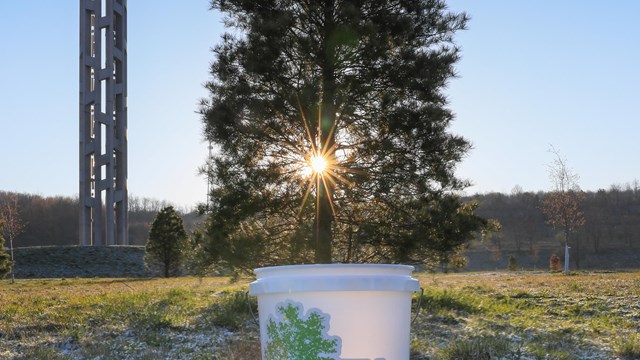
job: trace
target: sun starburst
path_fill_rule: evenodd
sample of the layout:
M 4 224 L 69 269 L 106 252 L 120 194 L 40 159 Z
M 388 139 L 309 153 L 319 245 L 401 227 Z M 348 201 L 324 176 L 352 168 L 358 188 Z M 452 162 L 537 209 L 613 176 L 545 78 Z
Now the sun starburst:
M 327 160 L 321 155 L 317 155 L 319 156 L 314 156 L 312 157 L 310 162 L 310 166 L 313 171 L 318 174 L 323 174 L 323 173 L 327 167 Z
M 301 105 L 298 103 L 302 121 L 306 132 L 308 144 L 308 152 L 303 155 L 304 161 L 302 165 L 302 174 L 307 180 L 307 187 L 297 216 L 300 216 L 311 192 L 315 188 L 316 192 L 320 191 L 325 191 L 328 198 L 333 216 L 335 216 L 335 208 L 332 193 L 331 193 L 339 182 L 350 186 L 351 182 L 342 175 L 349 172 L 349 169 L 340 165 L 339 159 L 336 155 L 337 144 L 334 143 L 329 147 L 329 139 L 334 136 L 338 121 L 334 122 L 330 134 L 327 139 L 321 139 L 319 135 L 320 131 L 312 132 Z M 318 115 L 322 112 L 318 110 Z

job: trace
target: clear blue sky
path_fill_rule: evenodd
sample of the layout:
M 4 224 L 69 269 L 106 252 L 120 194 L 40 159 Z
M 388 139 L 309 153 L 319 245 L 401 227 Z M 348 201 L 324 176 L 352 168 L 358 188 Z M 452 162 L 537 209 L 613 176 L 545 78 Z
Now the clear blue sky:
M 475 183 L 467 193 L 497 191 L 508 192 L 516 185 L 531 191 L 550 189 L 547 168 L 554 158 L 547 151 L 551 143 L 560 150 L 579 177 L 582 189 L 593 190 L 640 179 L 640 119 L 638 114 L 640 75 L 640 29 L 637 25 L 640 1 L 552 0 L 521 1 L 505 0 L 449 0 L 451 9 L 470 13 L 469 29 L 456 37 L 463 56 L 457 67 L 459 77 L 449 85 L 450 105 L 458 116 L 450 131 L 466 136 L 475 146 L 459 168 L 459 175 Z M 207 95 L 201 84 L 208 79 L 208 67 L 213 58 L 210 48 L 218 41 L 223 30 L 218 14 L 208 10 L 208 0 L 169 1 L 132 0 L 128 2 L 129 106 L 129 191 L 135 195 L 167 200 L 183 207 L 205 201 L 206 181 L 196 170 L 205 162 L 208 145 L 202 142 L 201 123 L 197 110 L 198 99 Z M 78 1 L 0 1 L 0 190 L 71 196 L 78 194 Z
M 518 183 L 525 191 L 549 190 L 550 186 L 547 169 L 554 157 L 547 151 L 551 143 L 564 155 L 569 165 L 580 177 L 580 186 L 586 190 L 595 190 L 640 179 L 640 117 L 639 113 L 640 57 L 640 30 L 637 19 L 640 9 L 640 1 L 630 0 L 599 1 L 595 0 L 536 0 L 524 1 L 502 0 L 449 0 L 451 9 L 467 11 L 472 18 L 468 30 L 457 36 L 463 57 L 458 66 L 460 78 L 451 82 L 450 93 L 451 105 L 458 117 L 452 129 L 472 140 L 475 148 L 459 168 L 459 174 L 476 183 L 468 192 L 509 191 Z

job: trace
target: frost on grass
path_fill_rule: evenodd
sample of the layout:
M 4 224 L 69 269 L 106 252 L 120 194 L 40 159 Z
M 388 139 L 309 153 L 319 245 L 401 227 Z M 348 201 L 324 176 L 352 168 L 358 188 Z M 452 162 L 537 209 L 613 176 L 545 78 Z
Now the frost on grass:
M 104 333 L 88 334 L 80 339 L 66 338 L 55 335 L 35 337 L 31 340 L 26 339 L 5 342 L 0 353 L 0 359 L 25 359 L 29 358 L 52 359 L 91 359 L 96 360 L 119 359 L 216 359 L 218 355 L 227 353 L 232 342 L 237 339 L 238 335 L 223 328 L 214 328 L 210 330 L 188 331 L 178 331 L 166 329 L 162 329 L 155 331 L 137 331 L 130 329 L 117 333 L 108 332 Z M 245 334 L 245 337 L 254 338 L 258 337 Z
M 640 359 L 640 339 L 633 340 L 633 336 L 640 328 L 640 323 L 637 280 L 638 273 L 613 275 L 585 274 L 572 277 L 542 275 L 532 276 L 516 276 L 497 274 L 479 277 L 474 275 L 423 278 L 423 285 L 427 290 L 424 302 L 428 305 L 412 330 L 412 359 L 544 359 L 585 360 L 608 359 Z M 615 340 L 622 337 L 630 340 L 623 342 Z
M 250 320 L 243 289 L 229 288 L 227 279 L 198 279 L 144 280 L 124 283 L 110 280 L 85 280 L 24 282 L 12 286 L 0 284 L 0 352 L 0 359 L 97 359 L 260 359 L 260 350 L 257 327 Z M 486 274 L 482 276 L 466 275 L 419 275 L 425 294 L 422 313 L 412 327 L 410 360 L 429 359 L 563 359 L 567 360 L 640 359 L 640 273 L 614 274 L 580 274 L 569 277 L 549 274 L 523 275 Z

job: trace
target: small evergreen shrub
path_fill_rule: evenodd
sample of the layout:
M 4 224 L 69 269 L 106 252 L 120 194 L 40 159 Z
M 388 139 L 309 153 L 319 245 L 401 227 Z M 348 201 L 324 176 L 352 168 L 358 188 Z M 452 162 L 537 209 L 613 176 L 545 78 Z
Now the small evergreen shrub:
M 3 225 L 1 218 L 0 220 L 0 279 L 4 278 L 8 274 L 11 272 L 12 264 L 10 256 L 4 249 L 4 238 L 2 237 Z
M 186 247 L 188 244 L 188 236 L 183 223 L 182 219 L 171 205 L 162 209 L 157 215 L 150 229 L 147 243 L 145 247 L 145 262 L 149 269 L 159 269 L 165 277 L 178 276 L 184 261 Z

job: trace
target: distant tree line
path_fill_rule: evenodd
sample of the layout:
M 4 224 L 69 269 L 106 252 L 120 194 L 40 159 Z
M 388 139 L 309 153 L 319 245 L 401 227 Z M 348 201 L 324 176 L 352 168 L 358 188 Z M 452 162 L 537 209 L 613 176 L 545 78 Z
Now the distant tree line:
M 585 224 L 576 230 L 569 243 L 572 249 L 571 265 L 579 268 L 581 260 L 590 255 L 598 255 L 608 251 L 626 249 L 633 251 L 640 249 L 640 183 L 636 181 L 625 185 L 614 185 L 607 189 L 585 192 L 581 210 L 584 214 Z M 560 229 L 553 229 L 543 211 L 543 203 L 550 193 L 542 192 L 524 192 L 517 187 L 511 194 L 493 193 L 472 196 L 471 198 L 479 202 L 477 214 L 486 218 L 495 219 L 501 224 L 501 231 L 490 239 L 487 244 L 487 249 L 497 255 L 514 254 L 536 258 L 541 252 L 546 253 L 555 249 L 558 255 L 563 255 L 564 238 Z M 543 263 L 549 259 L 541 259 Z
M 0 191 L 0 204 L 6 203 L 10 199 L 17 199 L 20 217 L 25 229 L 15 240 L 14 247 L 59 245 L 77 245 L 79 241 L 78 227 L 79 211 L 79 205 L 78 198 L 61 196 L 47 197 L 39 195 Z M 150 226 L 159 211 L 163 208 L 172 205 L 165 201 L 143 197 L 129 196 L 129 244 L 134 245 L 146 245 Z M 186 228 L 191 229 L 199 218 L 195 211 L 184 209 L 178 212 L 183 216 Z
M 563 238 L 560 230 L 553 229 L 542 209 L 544 200 L 550 194 L 545 192 L 525 192 L 517 187 L 510 194 L 496 193 L 481 194 L 468 197 L 464 201 L 473 200 L 478 203 L 477 214 L 488 219 L 495 219 L 500 225 L 500 231 L 486 238 L 480 248 L 499 259 L 504 259 L 513 254 L 518 258 L 521 265 L 526 265 L 524 259 L 533 259 L 542 266 L 549 263 L 549 254 L 563 255 Z M 579 229 L 570 242 L 573 267 L 585 259 L 613 251 L 634 253 L 640 251 L 640 183 L 636 181 L 625 185 L 616 185 L 593 192 L 586 192 L 582 210 L 585 217 L 585 224 Z M 15 247 L 51 245 L 76 245 L 78 241 L 78 199 L 69 197 L 45 197 L 38 195 L 13 193 L 0 191 L 0 204 L 10 197 L 17 197 L 21 216 L 25 229 L 15 240 Z M 150 227 L 159 211 L 169 205 L 165 202 L 146 198 L 130 197 L 130 243 L 136 245 L 146 245 Z M 194 212 L 179 211 L 189 232 L 201 218 Z

